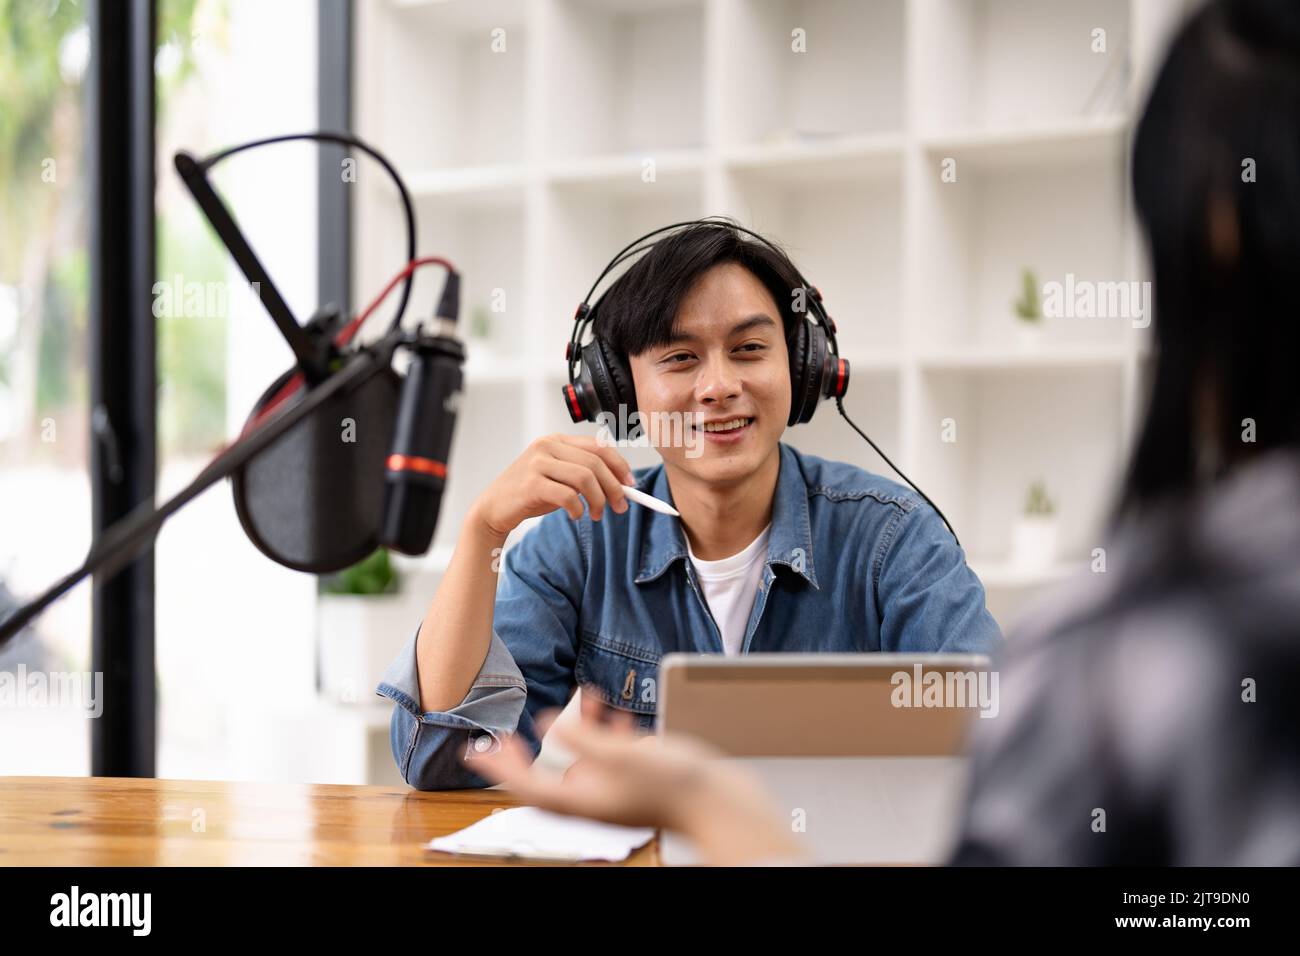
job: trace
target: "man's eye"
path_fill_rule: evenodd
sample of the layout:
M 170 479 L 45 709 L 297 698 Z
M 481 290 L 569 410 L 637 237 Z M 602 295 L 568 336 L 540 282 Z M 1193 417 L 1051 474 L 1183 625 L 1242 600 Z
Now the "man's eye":
M 663 361 L 667 363 L 675 363 L 679 360 L 689 360 L 693 357 L 688 353 L 679 353 L 674 355 L 666 357 Z
M 765 347 L 762 343 L 748 343 L 739 347 L 742 350 L 762 351 Z

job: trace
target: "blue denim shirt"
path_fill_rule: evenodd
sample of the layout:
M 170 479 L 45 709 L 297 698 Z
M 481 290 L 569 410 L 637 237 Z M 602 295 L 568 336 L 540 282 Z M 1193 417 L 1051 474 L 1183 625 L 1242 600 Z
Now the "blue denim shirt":
M 635 714 L 644 730 L 654 726 L 658 661 L 669 652 L 723 653 L 722 639 L 702 594 L 678 519 L 633 504 L 623 515 L 607 509 L 598 523 L 586 513 L 576 521 L 561 509 L 547 515 L 505 554 L 495 604 L 492 639 L 486 658 L 464 701 L 446 712 L 421 712 L 415 652 L 416 631 L 376 689 L 395 703 L 390 732 L 393 753 L 405 781 L 422 791 L 488 786 L 460 762 L 466 751 L 495 748 L 501 734 L 520 733 L 536 754 L 541 748 L 535 720 L 542 710 L 565 706 L 577 683 L 612 706 Z M 1001 641 L 1000 631 L 985 607 L 984 589 L 937 513 L 911 489 L 857 467 L 801 453 L 783 442 L 766 562 L 741 652 L 992 652 Z M 638 487 L 663 500 L 672 501 L 667 474 L 659 465 L 634 472 Z

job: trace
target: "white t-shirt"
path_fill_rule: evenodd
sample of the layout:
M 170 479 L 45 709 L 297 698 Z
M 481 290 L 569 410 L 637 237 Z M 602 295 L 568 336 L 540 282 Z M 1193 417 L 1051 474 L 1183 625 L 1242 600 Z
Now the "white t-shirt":
M 740 655 L 748 623 L 764 568 L 771 525 L 769 524 L 750 545 L 737 554 L 719 560 L 707 561 L 696 558 L 687 542 L 688 553 L 697 573 L 707 605 L 720 630 L 725 654 L 731 656 Z

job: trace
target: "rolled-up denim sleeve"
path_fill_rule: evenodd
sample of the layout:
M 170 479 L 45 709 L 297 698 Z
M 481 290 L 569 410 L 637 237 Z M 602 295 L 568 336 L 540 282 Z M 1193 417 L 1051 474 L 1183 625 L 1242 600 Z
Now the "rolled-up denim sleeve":
M 395 702 L 389 735 L 394 757 L 405 782 L 419 790 L 449 790 L 487 787 L 491 783 L 469 769 L 462 758 L 497 749 L 503 736 L 519 733 L 536 757 L 541 743 L 535 720 L 540 710 L 564 706 L 574 687 L 579 599 L 584 585 L 586 563 L 580 526 L 561 510 L 546 517 L 505 554 L 494 607 L 493 634 L 485 660 L 461 703 L 447 711 L 421 712 L 416 650 L 419 627 L 387 670 L 375 692 Z
M 967 563 L 964 552 L 932 506 L 919 504 L 897 516 L 879 547 L 873 568 L 880 611 L 880 651 L 992 653 L 1003 643 L 1000 630 L 987 609 L 984 587 Z
M 397 765 L 407 783 L 420 790 L 462 789 L 488 787 L 490 783 L 467 769 L 460 758 L 468 753 L 494 749 L 500 735 L 515 732 L 526 696 L 525 680 L 501 639 L 494 633 L 484 662 L 463 702 L 445 712 L 421 712 L 416 655 L 419 627 L 378 684 L 377 693 L 395 701 L 390 727 L 390 742 Z

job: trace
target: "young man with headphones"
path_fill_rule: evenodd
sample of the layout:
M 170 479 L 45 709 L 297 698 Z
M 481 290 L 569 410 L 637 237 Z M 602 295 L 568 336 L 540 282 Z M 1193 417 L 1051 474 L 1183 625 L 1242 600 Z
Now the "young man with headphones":
M 990 652 L 1001 639 L 980 585 L 944 519 L 923 494 L 854 466 L 801 453 L 780 441 L 787 426 L 809 421 L 821 398 L 842 399 L 850 377 L 819 295 L 777 246 L 727 220 L 709 219 L 659 229 L 627 246 L 603 272 L 575 316 L 564 401 L 574 421 L 646 422 L 663 464 L 633 472 L 614 445 L 595 436 L 549 435 L 536 440 L 480 494 L 466 517 L 450 565 L 424 620 L 376 690 L 395 701 L 391 743 L 404 780 L 421 790 L 488 786 L 461 758 L 495 750 L 503 736 L 517 732 L 536 754 L 540 748 L 539 713 L 563 706 L 579 683 L 586 698 L 632 715 L 644 730 L 654 726 L 658 661 L 668 652 Z M 677 508 L 678 518 L 630 503 L 621 488 L 631 484 Z M 594 289 L 619 263 L 640 256 L 593 306 Z M 499 560 L 508 533 L 532 516 L 545 517 Z M 686 431 L 654 428 L 655 420 L 687 421 Z M 595 338 L 580 343 L 587 324 Z M 661 441 L 671 430 L 683 440 Z

